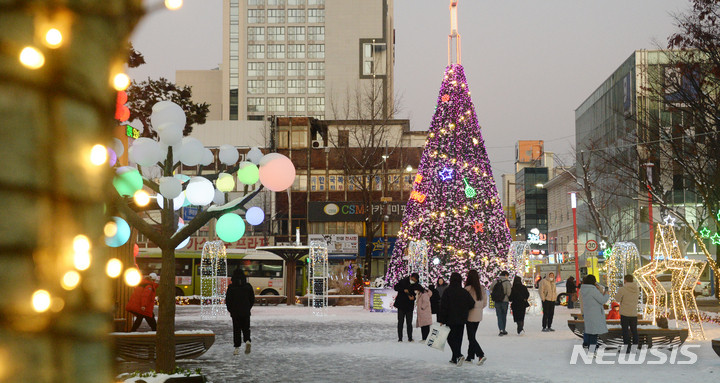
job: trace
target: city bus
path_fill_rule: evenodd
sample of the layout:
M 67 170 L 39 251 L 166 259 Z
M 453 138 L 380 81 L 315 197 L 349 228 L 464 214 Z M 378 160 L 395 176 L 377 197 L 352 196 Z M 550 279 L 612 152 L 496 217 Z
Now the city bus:
M 228 282 L 236 268 L 242 268 L 248 278 L 248 282 L 253 286 L 256 295 L 285 295 L 285 264 L 281 258 L 271 253 L 259 251 L 252 249 L 246 249 L 241 253 L 227 252 L 227 276 Z M 175 296 L 184 296 L 201 295 L 201 252 L 175 252 Z M 137 265 L 144 276 L 154 272 L 160 276 L 162 261 L 159 249 L 142 249 L 136 258 Z M 208 296 L 210 292 L 205 292 Z

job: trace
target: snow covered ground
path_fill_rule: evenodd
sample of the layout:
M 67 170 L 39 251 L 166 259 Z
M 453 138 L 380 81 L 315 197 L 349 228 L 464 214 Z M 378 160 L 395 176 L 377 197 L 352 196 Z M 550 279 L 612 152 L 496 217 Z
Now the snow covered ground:
M 330 307 L 326 317 L 313 316 L 311 308 L 281 305 L 254 307 L 251 316 L 252 354 L 233 356 L 231 318 L 222 315 L 216 319 L 201 320 L 199 306 L 178 306 L 176 322 L 178 330 L 213 330 L 217 339 L 210 350 L 198 359 L 178 362 L 179 366 L 191 370 L 200 367 L 210 382 L 393 382 L 402 381 L 425 382 L 475 382 L 480 381 L 525 382 L 568 382 L 591 381 L 661 382 L 716 381 L 720 375 L 720 359 L 712 349 L 710 339 L 720 338 L 720 325 L 704 324 L 708 340 L 685 342 L 700 347 L 691 350 L 698 355 L 696 364 L 628 365 L 569 364 L 573 347 L 583 342 L 566 327 L 571 312 L 580 312 L 557 306 L 553 326 L 557 332 L 541 333 L 541 315 L 526 316 L 526 335 L 516 336 L 512 316 L 508 315 L 508 336 L 499 337 L 495 311 L 486 307 L 477 338 L 488 359 L 483 366 L 466 364 L 460 367 L 448 363 L 451 357 L 449 346 L 442 352 L 418 343 L 421 338 L 420 329 L 414 329 L 415 343 L 397 343 L 396 314 L 366 312 L 360 306 Z M 121 362 L 118 367 L 120 372 L 145 371 L 153 366 Z M 463 354 L 467 349 L 467 339 L 463 345 Z

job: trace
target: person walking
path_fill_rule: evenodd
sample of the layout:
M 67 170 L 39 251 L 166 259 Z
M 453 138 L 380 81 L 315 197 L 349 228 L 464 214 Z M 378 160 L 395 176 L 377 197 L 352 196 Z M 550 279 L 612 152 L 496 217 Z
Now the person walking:
M 153 331 L 157 331 L 157 323 L 154 317 L 154 309 L 157 286 L 156 280 L 158 279 L 157 274 L 151 273 L 142 280 L 140 284 L 136 286 L 126 306 L 125 310 L 137 315 L 132 327 L 131 332 L 136 332 L 144 319 Z
M 588 352 L 592 345 L 596 345 L 593 351 L 594 356 L 597 352 L 597 339 L 600 334 L 608 333 L 608 330 L 603 305 L 609 301 L 609 293 L 601 286 L 596 283 L 595 275 L 590 274 L 586 276 L 580 290 L 583 300 L 583 316 L 585 329 L 583 339 L 583 346 L 587 345 Z
M 511 303 L 511 307 L 514 321 L 517 325 L 517 334 L 521 336 L 525 333 L 524 326 L 524 321 L 526 310 L 530 305 L 528 301 L 529 297 L 529 292 L 526 286 L 522 282 L 522 278 L 519 276 L 515 276 L 513 282 L 509 299 Z
M 619 312 L 623 337 L 623 341 L 627 348 L 627 353 L 630 353 L 632 348 L 637 348 L 639 343 L 639 339 L 637 327 L 638 315 L 637 306 L 638 308 L 638 297 L 639 293 L 638 286 L 634 281 L 633 275 L 629 274 L 624 276 L 624 284 L 618 291 L 615 298 L 620 305 Z M 630 341 L 630 331 L 632 334 L 632 347 Z
M 497 319 L 499 331 L 499 336 L 503 336 L 509 334 L 505 331 L 506 327 L 506 322 L 509 303 L 509 296 L 511 292 L 511 284 L 508 278 L 509 274 L 507 271 L 502 271 L 499 276 L 491 285 L 489 290 L 491 291 L 491 298 L 495 305 Z
M 542 301 L 543 315 L 542 322 L 543 332 L 554 331 L 556 330 L 552 329 L 552 324 L 557 296 L 554 273 L 550 272 L 545 279 L 541 280 L 539 286 L 539 295 Z
M 483 318 L 483 310 L 486 306 L 488 301 L 487 297 L 487 293 L 484 292 L 479 280 L 479 274 L 477 270 L 470 270 L 467 275 L 465 284 L 465 288 L 470 294 L 474 301 L 474 306 L 469 312 L 466 326 L 469 344 L 467 353 L 466 362 L 472 362 L 476 355 L 478 358 L 478 365 L 482 365 L 486 360 L 485 354 L 476 339 L 476 335 L 479 324 Z
M 577 287 L 575 279 L 572 275 L 566 280 L 566 292 L 568 297 L 567 304 L 567 309 L 574 309 L 575 302 L 577 302 Z
M 432 315 L 432 307 L 431 300 L 434 293 L 429 289 L 425 289 L 418 285 L 416 296 L 417 311 L 416 326 L 421 329 L 422 341 L 420 342 L 425 343 L 430 331 L 430 326 L 433 322 Z
M 232 276 L 230 285 L 228 286 L 226 294 L 226 305 L 228 312 L 230 312 L 233 323 L 233 329 L 234 355 L 238 355 L 242 344 L 245 343 L 245 354 L 249 354 L 251 350 L 250 325 L 251 308 L 253 307 L 255 299 L 253 288 L 247 281 L 246 275 L 242 269 L 235 269 Z
M 398 311 L 398 323 L 397 327 L 398 333 L 398 342 L 403 342 L 403 323 L 405 323 L 407 328 L 408 342 L 413 342 L 412 318 L 415 304 L 415 291 L 418 286 L 414 286 L 419 280 L 419 273 L 414 273 L 407 277 L 406 277 L 397 282 L 393 289 L 398 292 L 394 305 Z
M 447 342 L 452 350 L 452 358 L 450 362 L 459 366 L 463 365 L 464 359 L 461 350 L 464 328 L 467 321 L 470 309 L 475 306 L 475 301 L 467 290 L 462 287 L 462 278 L 459 273 L 455 272 L 451 274 L 449 285 L 445 290 L 441 299 L 441 304 L 438 322 L 442 325 L 445 324 L 450 328 L 450 332 L 447 338 Z
M 440 304 L 440 294 L 433 284 L 431 284 L 430 286 L 429 284 L 429 289 L 432 293 L 431 298 L 430 296 L 431 309 L 431 313 L 436 315 L 436 319 L 439 312 Z

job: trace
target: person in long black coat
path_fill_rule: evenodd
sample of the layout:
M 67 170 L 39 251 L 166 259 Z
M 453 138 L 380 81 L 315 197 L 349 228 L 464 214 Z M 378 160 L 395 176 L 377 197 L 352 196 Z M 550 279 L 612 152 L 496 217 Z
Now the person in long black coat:
M 452 273 L 449 285 L 445 290 L 442 296 L 440 304 L 440 311 L 438 315 L 438 323 L 446 325 L 451 329 L 446 342 L 451 346 L 452 354 L 452 358 L 450 362 L 460 366 L 464 362 L 464 358 L 461 352 L 462 341 L 464 333 L 464 329 L 470 309 L 475 306 L 475 301 L 467 290 L 462 287 L 462 276 L 458 273 Z
M 577 296 L 577 287 L 576 282 L 574 277 L 570 276 L 567 280 L 566 282 L 567 304 L 567 308 L 572 309 L 574 308 L 575 301 L 572 298 Z
M 429 289 L 432 293 L 430 300 L 431 304 L 431 313 L 436 315 L 439 313 L 440 305 L 440 295 L 439 291 L 434 287 L 436 286 L 431 284 L 430 286 L 429 284 Z
M 526 309 L 529 305 L 528 301 L 529 297 L 529 292 L 526 286 L 522 282 L 522 278 L 519 276 L 515 276 L 513 282 L 509 299 L 511 303 L 511 307 L 514 321 L 517 325 L 517 331 L 518 335 L 524 335 L 524 320 Z
M 398 292 L 394 304 L 398 311 L 398 323 L 397 327 L 398 333 L 398 342 L 402 342 L 403 334 L 403 323 L 405 322 L 407 328 L 408 342 L 413 342 L 412 331 L 412 320 L 415 303 L 415 292 L 418 287 L 419 276 L 416 272 L 407 277 L 402 279 L 394 286 L 394 290 Z
M 234 355 L 239 355 L 239 348 L 243 343 L 243 339 L 245 346 L 245 354 L 249 354 L 251 349 L 250 328 L 250 321 L 251 309 L 254 304 L 255 298 L 253 287 L 247 282 L 247 278 L 242 269 L 236 269 L 231 279 L 231 283 L 228 287 L 226 294 L 226 306 L 232 317 L 233 325 L 234 346 L 235 348 Z

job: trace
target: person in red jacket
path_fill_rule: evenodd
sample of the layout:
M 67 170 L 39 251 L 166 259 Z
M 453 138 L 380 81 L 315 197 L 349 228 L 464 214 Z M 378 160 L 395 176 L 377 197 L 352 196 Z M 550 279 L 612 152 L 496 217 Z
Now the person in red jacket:
M 619 320 L 621 319 L 619 311 L 620 305 L 618 302 L 612 302 L 611 307 L 611 309 L 608 314 L 606 318 L 608 320 Z
M 157 274 L 151 273 L 150 275 L 144 278 L 138 286 L 137 285 L 126 306 L 126 311 L 130 312 L 136 315 L 136 318 L 132 327 L 131 332 L 135 332 L 141 324 L 143 319 L 145 319 L 152 331 L 157 331 L 157 325 L 154 316 L 154 308 L 156 292 L 158 285 L 155 281 L 157 278 Z

